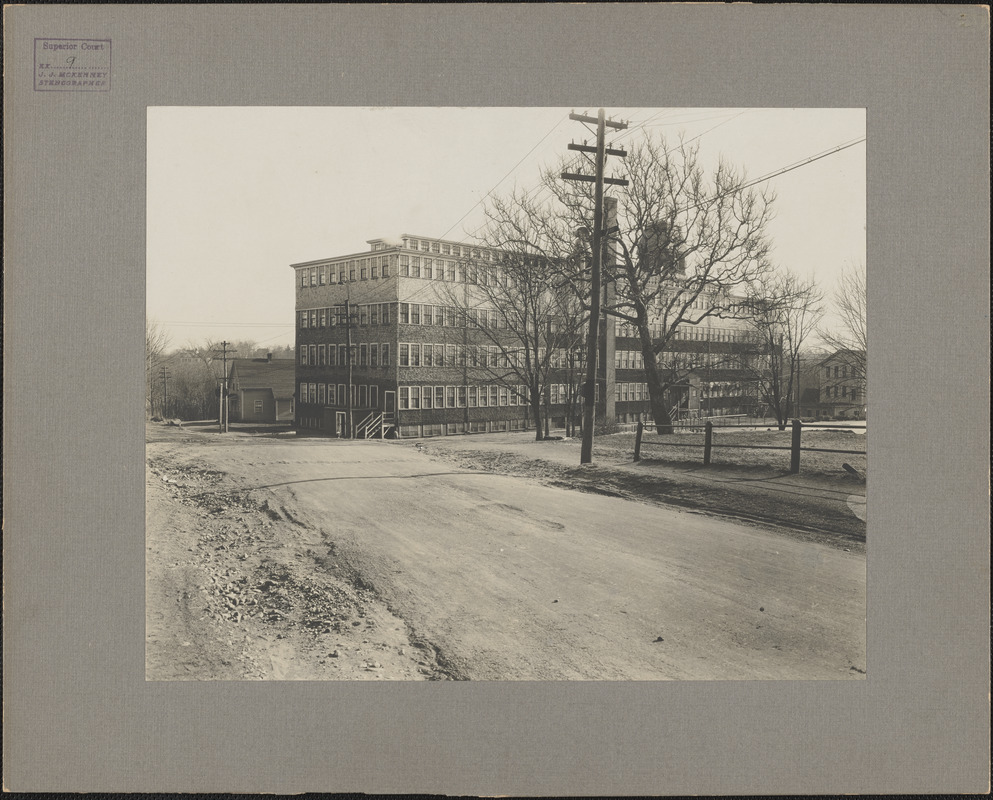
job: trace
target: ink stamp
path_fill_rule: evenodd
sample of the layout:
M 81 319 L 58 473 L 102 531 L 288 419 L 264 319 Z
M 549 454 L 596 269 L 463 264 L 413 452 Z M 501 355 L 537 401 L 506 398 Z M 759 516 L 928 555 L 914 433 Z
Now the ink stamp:
M 111 39 L 85 39 L 35 38 L 34 43 L 34 91 L 85 91 L 98 92 L 109 91 L 111 87 Z

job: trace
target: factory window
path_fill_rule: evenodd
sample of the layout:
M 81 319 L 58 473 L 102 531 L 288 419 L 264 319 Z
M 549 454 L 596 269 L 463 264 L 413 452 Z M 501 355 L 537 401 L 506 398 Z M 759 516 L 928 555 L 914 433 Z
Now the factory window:
M 400 386 L 399 389 L 399 409 L 406 410 L 410 408 L 409 395 L 409 387 Z
M 372 367 L 377 367 L 378 365 L 379 346 L 377 342 L 369 345 L 369 365 Z

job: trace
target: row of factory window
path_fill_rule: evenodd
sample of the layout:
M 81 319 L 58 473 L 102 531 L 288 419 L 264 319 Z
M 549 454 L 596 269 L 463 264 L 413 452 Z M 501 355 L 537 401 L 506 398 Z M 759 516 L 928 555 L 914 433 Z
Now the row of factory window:
M 707 327 L 696 325 L 680 325 L 673 336 L 674 340 L 691 341 L 736 342 L 747 341 L 749 335 L 747 330 L 723 327 Z M 638 338 L 639 334 L 634 324 L 615 319 L 614 327 L 615 335 L 622 337 Z M 649 332 L 652 339 L 662 338 L 668 334 L 668 327 L 660 323 L 649 323 Z
M 644 366 L 644 359 L 642 351 L 628 350 L 621 350 L 619 349 L 615 351 L 615 368 L 620 369 L 642 369 Z
M 389 325 L 396 312 L 396 320 L 403 324 L 448 327 L 474 327 L 500 329 L 507 329 L 506 319 L 497 310 L 479 308 L 461 309 L 448 306 L 405 303 L 379 303 L 375 304 L 359 304 L 351 307 L 352 323 L 361 327 L 381 325 Z M 345 305 L 326 307 L 298 311 L 298 328 L 303 329 L 313 329 L 334 327 L 345 324 Z M 558 328 L 553 319 L 550 323 L 553 332 Z
M 467 386 L 399 386 L 399 408 L 403 410 L 454 408 L 508 407 L 529 405 L 529 395 L 526 385 L 509 386 L 499 385 L 471 385 Z M 543 390 L 541 401 L 556 405 L 579 402 L 579 387 L 566 384 L 551 384 Z M 595 397 L 599 400 L 599 385 Z M 647 398 L 647 386 L 645 386 L 644 398 Z
M 704 382 L 700 384 L 700 395 L 702 398 L 715 397 L 739 397 L 748 395 L 748 385 L 738 382 L 716 381 L 718 382 Z
M 832 368 L 833 370 L 833 378 L 848 378 L 849 376 L 848 365 L 842 365 L 840 366 L 836 365 L 832 367 L 831 366 L 825 367 L 825 378 L 832 378 Z M 853 368 L 852 377 L 855 377 L 855 372 Z
M 313 344 L 299 346 L 299 366 L 326 366 L 331 367 L 348 365 L 348 347 L 344 344 L 337 345 L 333 344 Z M 390 343 L 362 343 L 357 345 L 352 345 L 353 353 L 353 365 L 373 367 L 385 367 L 391 365 L 390 356 Z
M 450 256 L 475 259 L 485 261 L 496 261 L 499 257 L 498 253 L 481 248 L 438 241 L 406 237 L 402 240 L 404 249 Z
M 699 369 L 705 367 L 721 367 L 732 368 L 741 366 L 740 360 L 729 359 L 728 354 L 703 352 L 667 354 L 660 356 L 660 365 L 676 367 L 683 370 Z M 644 357 L 641 350 L 623 350 L 619 349 L 615 351 L 614 365 L 616 369 L 644 369 Z M 768 362 L 767 356 L 756 356 L 751 359 L 751 365 L 752 369 L 758 369 Z
M 302 310 L 298 314 L 298 325 L 300 329 L 334 327 L 345 324 L 345 305 L 339 305 L 330 307 Z M 393 315 L 392 310 L 394 304 L 387 303 L 355 305 L 351 307 L 352 321 L 360 327 L 383 325 L 389 325 Z
M 507 272 L 496 266 L 474 260 L 466 261 L 455 261 L 400 254 L 398 265 L 398 275 L 405 277 L 487 286 L 496 286 L 510 287 L 513 282 Z
M 399 409 L 404 410 L 415 410 L 428 409 L 527 406 L 527 391 L 525 386 L 486 385 L 458 386 L 403 386 L 399 386 Z
M 524 368 L 526 361 L 524 350 L 506 348 L 501 346 L 422 343 L 398 343 L 399 366 L 410 367 L 467 367 L 490 368 Z M 550 368 L 556 369 L 578 368 L 581 364 L 577 355 L 564 348 L 554 348 L 549 355 L 548 362 Z M 545 363 L 546 349 L 540 346 L 533 355 L 539 365 Z
M 406 303 L 399 303 L 398 312 L 398 320 L 400 324 L 420 325 L 442 327 L 474 327 L 500 329 L 507 329 L 506 319 L 497 310 L 477 308 L 461 309 L 454 307 L 437 305 Z
M 298 268 L 299 282 L 300 288 L 318 287 L 331 284 L 381 279 L 390 277 L 393 256 L 386 254 L 354 259 L 319 266 Z
M 528 424 L 525 419 L 514 419 L 512 420 L 483 420 L 464 422 L 456 422 L 415 425 L 399 425 L 399 434 L 401 438 L 413 438 L 474 433 L 518 431 L 525 430 Z
M 523 351 L 503 348 L 498 346 L 424 343 L 398 343 L 399 367 L 447 367 L 510 368 L 521 367 L 525 361 Z M 299 365 L 307 367 L 332 367 L 348 365 L 348 346 L 344 344 L 308 344 L 299 346 Z M 390 343 L 361 343 L 352 345 L 352 364 L 356 366 L 383 367 L 392 366 Z M 559 348 L 552 350 L 549 360 L 550 368 L 562 369 L 578 366 L 575 357 L 570 358 L 570 351 Z M 538 363 L 543 363 L 545 354 L 544 348 L 539 348 L 537 355 Z
M 625 383 L 615 383 L 615 400 L 618 402 L 641 401 L 645 401 L 649 400 L 649 394 L 647 384 L 643 383 Z
M 400 254 L 398 262 L 396 254 L 390 253 L 341 260 L 322 265 L 298 268 L 300 289 L 348 282 L 374 280 L 391 277 L 394 263 L 399 265 L 400 276 L 486 284 L 491 280 L 496 280 L 496 273 L 488 268 L 485 262 L 498 263 L 500 256 L 493 251 L 441 242 L 406 238 L 404 245 L 407 249 L 471 260 L 476 263 L 464 269 L 460 262 L 435 258 Z
M 299 394 L 300 402 L 325 406 L 348 406 L 347 384 L 299 382 Z M 351 405 L 356 408 L 377 408 L 379 404 L 379 385 L 356 385 L 351 385 Z

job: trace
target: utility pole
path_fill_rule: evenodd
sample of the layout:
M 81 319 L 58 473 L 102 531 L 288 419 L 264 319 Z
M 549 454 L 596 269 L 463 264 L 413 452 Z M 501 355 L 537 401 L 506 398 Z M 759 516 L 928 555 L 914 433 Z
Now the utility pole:
M 230 351 L 232 355 L 238 351 L 233 350 L 229 351 L 228 347 L 232 344 L 222 340 L 223 372 L 223 377 L 221 401 L 221 410 L 222 432 L 228 432 L 228 425 L 229 417 L 228 408 L 229 404 L 228 389 L 227 356 Z
M 593 182 L 595 186 L 594 195 L 594 216 L 592 238 L 592 267 L 589 327 L 588 331 L 586 377 L 583 389 L 583 435 L 581 451 L 581 464 L 592 463 L 593 430 L 595 415 L 595 398 L 601 298 L 601 268 L 603 229 L 603 187 L 605 183 L 626 186 L 629 181 L 622 179 L 604 178 L 605 155 L 627 156 L 625 151 L 605 147 L 605 128 L 626 129 L 628 124 L 605 119 L 604 109 L 600 108 L 597 118 L 571 113 L 569 119 L 597 125 L 597 142 L 595 147 L 570 143 L 568 149 L 586 153 L 595 153 L 595 174 L 591 176 L 579 173 L 561 173 L 562 179 Z
M 163 393 L 162 414 L 164 418 L 166 416 L 168 395 L 167 390 L 167 383 L 169 376 L 167 368 L 164 365 L 161 369 L 161 374 L 163 385 Z

